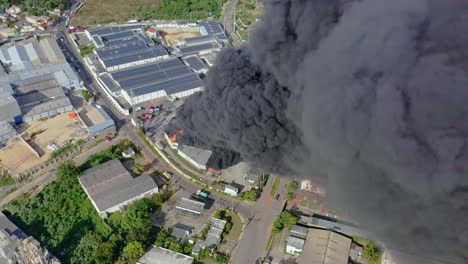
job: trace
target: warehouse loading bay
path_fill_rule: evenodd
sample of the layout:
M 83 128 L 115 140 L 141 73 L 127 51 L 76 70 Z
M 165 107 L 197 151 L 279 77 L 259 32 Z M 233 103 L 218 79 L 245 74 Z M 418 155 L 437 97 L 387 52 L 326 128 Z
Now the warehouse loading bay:
M 17 130 L 18 132 L 29 145 L 29 147 L 20 139 L 10 140 L 5 147 L 0 150 L 0 164 L 5 167 L 16 173 L 20 173 L 48 160 L 51 156 L 51 152 L 46 146 L 53 144 L 59 147 L 63 147 L 66 143 L 72 143 L 87 137 L 87 131 L 82 122 L 77 118 L 72 118 L 65 112 L 54 117 L 35 120 L 30 122 L 21 124 Z M 31 146 L 39 154 L 39 158 L 30 148 Z

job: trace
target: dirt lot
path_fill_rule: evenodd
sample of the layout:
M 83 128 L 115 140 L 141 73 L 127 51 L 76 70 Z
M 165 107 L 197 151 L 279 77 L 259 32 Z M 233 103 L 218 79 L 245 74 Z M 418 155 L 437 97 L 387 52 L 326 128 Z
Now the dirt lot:
M 10 141 L 7 146 L 0 150 L 0 164 L 15 172 L 22 172 L 37 165 L 43 161 L 43 159 L 38 158 L 23 142 L 18 139 L 17 141 Z
M 19 141 L 12 141 L 4 148 L 0 150 L 0 163 L 10 169 L 16 172 L 22 172 L 50 158 L 50 153 L 47 149 L 47 145 L 54 143 L 61 147 L 63 146 L 65 141 L 70 140 L 74 141 L 87 137 L 87 130 L 83 128 L 83 124 L 77 118 L 73 119 L 66 113 L 41 121 L 37 120 L 21 125 L 17 132 L 26 136 L 32 132 L 37 134 L 33 136 L 29 142 L 32 147 L 42 156 L 39 158 L 26 146 L 24 142 Z
M 169 33 L 163 32 L 161 35 L 169 45 L 173 45 L 183 39 L 188 38 L 199 36 L 202 35 L 198 32 L 187 32 Z
M 161 0 L 134 0 L 130 1 L 126 0 L 87 0 L 81 9 L 71 18 L 71 25 L 77 26 L 80 25 L 89 25 L 102 24 L 116 22 L 126 22 L 133 19 L 144 19 L 144 14 L 149 10 L 151 10 L 159 6 Z

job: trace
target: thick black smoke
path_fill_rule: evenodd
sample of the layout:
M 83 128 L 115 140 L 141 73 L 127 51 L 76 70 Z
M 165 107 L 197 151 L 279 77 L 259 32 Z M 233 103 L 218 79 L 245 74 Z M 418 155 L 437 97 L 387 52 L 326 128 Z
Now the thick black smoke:
M 178 123 L 204 142 L 233 152 L 265 169 L 298 175 L 320 175 L 319 180 L 326 184 L 327 193 L 332 203 L 345 210 L 389 248 L 397 248 L 453 263 L 468 263 L 468 145 L 468 33 L 468 0 L 272 0 L 266 2 L 265 14 L 253 33 L 249 45 L 240 49 L 225 49 L 206 78 L 206 91 L 190 98 L 178 113 Z M 406 259 L 402 263 L 420 263 Z

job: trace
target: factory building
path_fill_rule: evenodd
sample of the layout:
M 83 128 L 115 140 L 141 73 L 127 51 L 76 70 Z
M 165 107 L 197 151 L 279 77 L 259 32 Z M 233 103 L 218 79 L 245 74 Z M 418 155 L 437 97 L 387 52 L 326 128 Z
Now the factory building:
M 35 119 L 53 116 L 59 113 L 67 112 L 74 109 L 66 94 L 69 90 L 81 87 L 82 83 L 74 71 L 66 61 L 64 56 L 54 39 L 48 38 L 37 40 L 33 38 L 0 47 L 0 60 L 3 67 L 0 76 L 0 97 L 2 97 L 0 104 L 0 121 L 7 121 L 17 123 L 30 121 Z
M 166 96 L 182 97 L 188 96 L 198 91 L 201 91 L 202 85 L 201 80 L 197 74 L 191 71 L 189 67 L 181 62 L 177 57 L 172 59 L 146 64 L 141 66 L 133 67 L 109 73 L 105 73 L 99 76 L 99 80 L 104 87 L 114 95 L 122 95 L 130 105 L 134 105 L 149 100 Z
M 167 59 L 169 55 L 166 49 L 160 45 L 151 41 L 153 40 L 143 33 L 141 25 L 131 25 L 129 26 L 119 26 L 104 28 L 87 29 L 86 33 L 96 47 L 97 47 L 94 52 L 99 61 L 107 72 L 111 72 L 135 66 Z
M 208 70 L 208 66 L 197 56 L 189 56 L 191 57 L 187 57 L 183 58 L 184 63 L 191 67 L 193 70 L 194 71 L 200 74 L 206 74 Z

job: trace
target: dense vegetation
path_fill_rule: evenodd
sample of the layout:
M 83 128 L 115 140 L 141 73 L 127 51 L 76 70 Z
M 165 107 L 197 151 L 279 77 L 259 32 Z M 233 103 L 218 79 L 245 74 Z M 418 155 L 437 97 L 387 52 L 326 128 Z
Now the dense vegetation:
M 83 170 L 114 158 L 120 158 L 121 150 L 128 147 L 129 142 L 124 141 L 90 157 L 82 166 L 78 167 L 70 161 L 59 165 L 56 171 L 56 180 L 48 185 L 35 196 L 30 198 L 24 196 L 7 205 L 6 209 L 12 216 L 12 220 L 27 233 L 40 241 L 42 245 L 50 250 L 65 263 L 115 263 L 132 263 L 144 253 L 144 249 L 154 240 L 150 215 L 171 195 L 165 194 L 156 194 L 150 199 L 139 200 L 129 205 L 123 213 L 118 212 L 111 214 L 107 220 L 101 219 L 97 213 L 79 184 L 77 179 Z
M 201 19 L 205 19 L 210 16 L 217 18 L 219 18 L 224 0 L 200 0 L 196 1 L 186 0 L 162 0 L 160 6 L 153 10 L 146 13 L 144 19 L 159 19 L 157 20 L 166 19 L 192 19 L 196 20 Z
M 24 11 L 32 15 L 46 15 L 48 10 L 52 10 L 56 8 L 63 10 L 65 7 L 64 2 L 66 1 L 60 0 L 0 0 L 0 8 L 3 9 L 9 8 L 12 5 L 18 5 Z
M 367 260 L 369 264 L 376 264 L 380 263 L 380 258 L 381 258 L 379 250 L 375 243 L 373 241 L 369 241 L 364 247 L 362 254 L 363 258 Z
M 285 199 L 288 201 L 292 201 L 295 197 L 294 193 L 298 187 L 298 182 L 294 180 L 290 182 L 289 182 L 286 189 L 286 195 Z
M 272 234 L 277 234 L 281 232 L 284 228 L 289 228 L 297 223 L 298 219 L 297 217 L 287 211 L 283 211 L 275 220 L 273 224 Z

